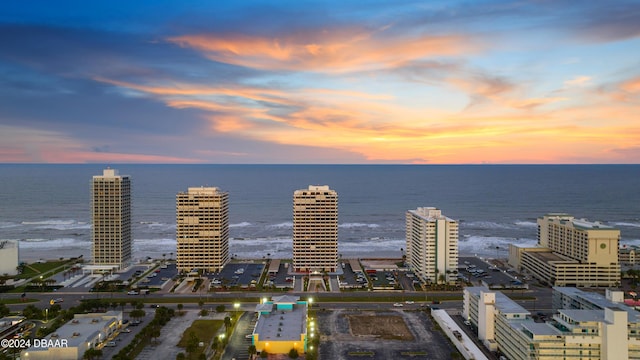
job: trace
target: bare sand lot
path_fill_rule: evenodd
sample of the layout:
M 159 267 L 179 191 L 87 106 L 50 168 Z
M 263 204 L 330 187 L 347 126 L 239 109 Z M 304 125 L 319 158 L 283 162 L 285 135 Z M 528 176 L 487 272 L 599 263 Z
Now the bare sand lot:
M 372 336 L 389 340 L 414 341 L 414 337 L 409 330 L 402 316 L 392 315 L 381 315 L 375 316 L 375 312 L 368 315 L 347 315 L 352 334 L 355 336 Z
M 363 358 L 373 360 L 403 359 L 412 360 L 424 359 L 437 360 L 449 360 L 459 354 L 450 342 L 441 331 L 437 330 L 428 314 L 421 311 L 409 311 L 393 309 L 381 311 L 340 310 L 328 311 L 321 311 L 317 312 L 320 336 L 319 358 L 335 360 L 359 360 Z

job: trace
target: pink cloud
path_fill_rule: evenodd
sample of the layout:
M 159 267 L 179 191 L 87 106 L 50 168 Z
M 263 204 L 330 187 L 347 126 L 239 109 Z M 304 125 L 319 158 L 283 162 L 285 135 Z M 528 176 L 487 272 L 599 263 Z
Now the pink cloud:
M 449 35 L 424 35 L 409 37 L 394 37 L 384 33 L 387 28 L 376 31 L 367 31 L 355 29 L 326 30 L 315 32 L 300 32 L 278 37 L 267 37 L 240 35 L 195 34 L 168 38 L 167 41 L 200 51 L 207 57 L 215 61 L 259 69 L 282 70 L 301 70 L 323 72 L 336 72 L 392 68 L 413 60 L 430 57 L 468 54 L 478 50 L 479 45 L 473 41 L 473 36 Z

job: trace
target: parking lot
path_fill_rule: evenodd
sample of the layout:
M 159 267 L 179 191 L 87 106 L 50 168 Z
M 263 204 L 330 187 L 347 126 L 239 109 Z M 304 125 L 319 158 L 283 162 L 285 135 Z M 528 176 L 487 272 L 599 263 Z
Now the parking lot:
M 396 277 L 392 271 L 377 271 L 376 273 L 368 272 L 368 275 L 374 289 L 394 289 L 397 285 Z
M 344 265 L 342 269 L 343 273 L 340 279 L 340 288 L 366 288 L 368 284 L 367 279 L 361 271 L 357 274 L 354 272 L 349 262 L 343 262 Z
M 177 269 L 175 264 L 165 264 L 155 269 L 144 278 L 140 280 L 139 285 L 144 286 L 160 288 L 168 281 L 177 275 Z
M 226 265 L 220 273 L 216 274 L 208 275 L 209 278 L 213 287 L 221 287 L 225 286 L 230 287 L 235 287 L 248 288 L 256 286 L 265 267 L 265 265 L 261 263 L 231 263 Z
M 134 276 L 137 270 L 141 273 L 145 272 L 154 264 L 137 264 L 139 265 L 134 265 L 121 272 L 115 272 L 104 276 L 101 274 L 92 274 L 84 273 L 82 269 L 72 272 L 61 272 L 51 277 L 56 283 L 64 286 L 64 292 L 84 292 L 88 291 L 98 282 L 102 280 L 112 281 L 117 280 L 123 281 L 124 285 L 129 285 L 135 278 Z
M 459 273 L 469 281 L 474 282 L 484 282 L 491 287 L 504 287 L 506 288 L 513 287 L 517 288 L 523 286 L 522 279 L 516 279 L 514 275 L 504 269 L 499 268 L 487 263 L 481 259 L 476 257 L 460 257 L 459 261 L 460 265 L 466 268 Z
M 290 264 L 286 263 L 280 263 L 277 273 L 273 276 L 270 275 L 266 282 L 265 286 L 274 286 L 277 288 L 292 288 L 294 285 L 294 275 L 289 274 L 289 270 Z M 300 277 L 296 280 L 298 284 L 302 284 L 302 277 Z

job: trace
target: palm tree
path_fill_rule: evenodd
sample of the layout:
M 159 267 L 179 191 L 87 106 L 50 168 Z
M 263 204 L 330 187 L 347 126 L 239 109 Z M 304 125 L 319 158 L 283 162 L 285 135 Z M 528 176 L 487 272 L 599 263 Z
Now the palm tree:
M 144 310 L 140 309 L 135 309 L 130 312 L 129 316 L 135 319 L 139 319 L 145 316 L 145 314 Z
M 250 357 L 250 359 L 253 359 L 254 355 L 257 353 L 257 349 L 256 349 L 255 345 L 250 345 L 248 348 L 248 354 Z
M 157 338 L 161 335 L 161 332 L 160 327 L 156 326 L 152 327 L 149 334 L 154 340 L 154 342 L 157 342 Z

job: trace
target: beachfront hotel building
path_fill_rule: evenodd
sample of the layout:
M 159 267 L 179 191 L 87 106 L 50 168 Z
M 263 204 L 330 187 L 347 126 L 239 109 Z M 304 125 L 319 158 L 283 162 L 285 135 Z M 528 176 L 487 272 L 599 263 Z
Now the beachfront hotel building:
M 640 313 L 620 302 L 622 296 L 621 292 L 607 292 L 607 298 L 599 294 L 585 292 L 575 288 L 554 287 L 554 305 L 556 298 L 563 299 L 558 303 L 568 307 L 557 308 L 552 320 L 547 322 L 535 322 L 530 312 L 502 293 L 489 290 L 485 287 L 469 287 L 464 289 L 462 316 L 476 328 L 478 337 L 488 349 L 499 352 L 511 360 L 596 359 L 608 360 L 629 359 L 640 359 Z
M 298 272 L 336 272 L 338 260 L 338 193 L 327 186 L 316 186 L 310 185 L 308 189 L 296 190 L 293 196 L 293 262 L 294 270 Z
M 218 272 L 229 262 L 229 199 L 228 194 L 215 187 L 189 187 L 187 192 L 179 192 L 176 197 L 176 221 L 177 255 L 176 263 L 178 271 L 188 272 L 195 271 Z
M 131 181 L 129 175 L 119 175 L 118 170 L 108 168 L 103 170 L 104 174 L 93 176 L 91 187 L 92 239 L 92 254 L 93 264 L 98 267 L 113 268 L 125 268 L 131 261 L 132 238 L 131 227 Z
M 452 282 L 457 279 L 458 257 L 458 222 L 443 215 L 440 209 L 432 207 L 421 207 L 406 212 L 406 262 L 410 268 L 423 283 L 437 282 Z
M 542 282 L 555 286 L 602 287 L 616 287 L 620 282 L 619 245 L 620 230 L 604 225 L 599 222 L 590 222 L 583 219 L 578 220 L 567 214 L 551 213 L 538 219 L 538 243 L 536 247 L 529 248 L 510 245 L 509 264 L 519 270 L 527 272 Z

